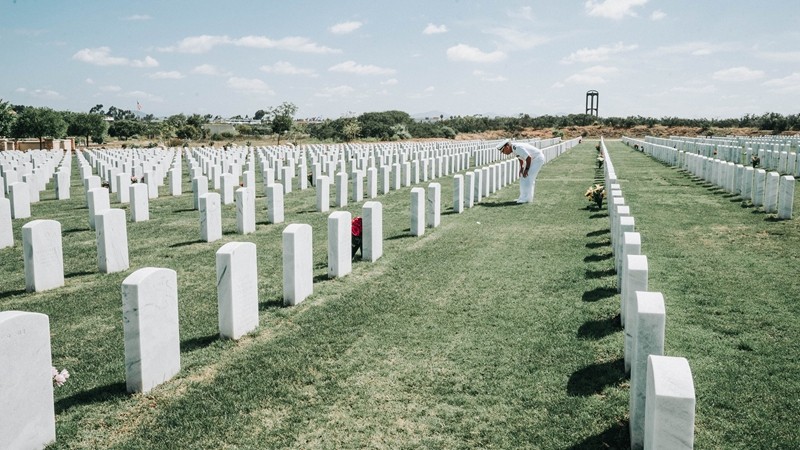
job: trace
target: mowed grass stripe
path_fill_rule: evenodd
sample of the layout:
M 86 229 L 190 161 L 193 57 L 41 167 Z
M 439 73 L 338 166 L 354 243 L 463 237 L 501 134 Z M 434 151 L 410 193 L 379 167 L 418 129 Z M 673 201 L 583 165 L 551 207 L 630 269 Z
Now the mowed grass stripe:
M 778 221 L 743 202 L 739 198 L 675 168 L 664 165 L 615 141 L 606 141 L 625 197 L 636 220 L 636 228 L 642 235 L 642 250 L 649 258 L 649 289 L 664 293 L 667 313 L 665 350 L 667 355 L 686 357 L 691 365 L 697 397 L 696 446 L 700 448 L 799 448 L 800 440 L 796 425 L 800 419 L 800 404 L 796 401 L 800 388 L 799 335 L 800 285 L 797 269 L 800 258 L 800 226 L 798 220 Z M 800 211 L 800 200 L 796 186 L 794 212 Z

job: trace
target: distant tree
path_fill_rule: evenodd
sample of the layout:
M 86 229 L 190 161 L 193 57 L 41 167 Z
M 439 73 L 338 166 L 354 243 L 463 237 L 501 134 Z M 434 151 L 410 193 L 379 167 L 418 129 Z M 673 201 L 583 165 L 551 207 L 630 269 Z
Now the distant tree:
M 101 143 L 105 134 L 109 130 L 109 125 L 104 116 L 98 113 L 74 113 L 67 118 L 68 126 L 67 133 L 72 136 L 82 136 L 86 138 L 86 144 L 88 145 L 91 137 L 95 138 L 95 142 Z
M 393 131 L 392 127 L 396 125 L 404 125 L 409 126 L 413 121 L 408 113 L 400 111 L 386 111 L 382 112 L 372 112 L 361 114 L 357 119 L 361 127 L 361 133 L 362 137 L 367 137 L 376 138 L 382 140 L 387 140 L 393 135 Z
M 272 131 L 278 136 L 277 144 L 279 145 L 281 135 L 290 131 L 294 123 L 294 116 L 299 108 L 291 102 L 283 102 L 280 106 L 270 109 L 268 112 L 270 119 Z
M 43 146 L 43 141 L 44 137 L 61 138 L 66 135 L 67 125 L 61 114 L 49 108 L 43 108 L 27 107 L 18 116 L 12 129 L 12 136 L 16 138 L 34 137 L 39 139 L 41 149 Z
M 254 120 L 262 120 L 268 113 L 269 112 L 262 109 L 258 109 L 260 110 L 256 111 L 253 117 Z
M 147 128 L 145 123 L 141 121 L 124 119 L 123 120 L 115 121 L 110 125 L 108 132 L 110 136 L 125 140 L 144 133 Z
M 5 102 L 0 99 L 0 136 L 10 136 L 12 131 L 13 125 L 17 118 L 17 114 L 8 102 Z
M 120 109 L 114 106 L 110 106 L 106 114 L 111 117 L 116 121 L 121 120 L 132 120 L 136 118 L 136 115 L 132 111 L 128 110 Z
M 347 119 L 343 124 L 341 133 L 346 141 L 351 141 L 357 138 L 361 131 L 361 127 L 358 121 L 353 119 Z
M 89 110 L 90 115 L 91 114 L 98 114 L 105 115 L 105 113 L 103 109 L 105 105 L 99 104 L 97 104 Z

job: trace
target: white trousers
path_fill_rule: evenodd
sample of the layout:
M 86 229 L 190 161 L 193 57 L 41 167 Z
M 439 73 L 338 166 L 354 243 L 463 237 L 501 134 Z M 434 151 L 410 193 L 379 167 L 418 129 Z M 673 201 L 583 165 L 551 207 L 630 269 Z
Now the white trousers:
M 538 158 L 533 160 L 532 161 L 531 166 L 528 172 L 528 176 L 520 178 L 520 196 L 518 200 L 520 202 L 532 203 L 534 199 L 535 181 L 538 173 L 545 162 L 543 158 Z

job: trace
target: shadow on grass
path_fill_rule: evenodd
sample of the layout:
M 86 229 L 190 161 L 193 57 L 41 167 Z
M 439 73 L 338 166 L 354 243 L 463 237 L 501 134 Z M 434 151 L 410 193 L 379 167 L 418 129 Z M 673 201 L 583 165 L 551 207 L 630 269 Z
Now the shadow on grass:
M 66 235 L 67 234 L 71 234 L 81 232 L 88 232 L 93 231 L 88 228 L 76 228 L 62 231 L 62 234 Z
M 259 303 L 259 311 L 265 311 L 270 309 L 281 308 L 284 306 L 283 302 L 283 298 L 278 298 L 276 299 L 263 301 Z
M 403 231 L 409 234 L 401 234 L 386 238 L 384 239 L 388 241 L 390 240 L 394 240 L 408 238 L 410 238 L 419 237 L 417 236 L 410 235 L 410 229 L 407 229 Z
M 587 302 L 593 302 L 601 300 L 607 298 L 612 297 L 617 295 L 617 292 L 615 288 L 603 287 L 599 287 L 585 292 L 582 296 L 582 301 Z
M 594 249 L 603 247 L 607 247 L 611 246 L 611 242 L 609 241 L 602 241 L 604 242 L 588 243 L 584 246 L 590 249 Z
M 65 279 L 69 279 L 82 276 L 91 275 L 92 275 L 98 272 L 82 271 L 78 271 L 80 272 L 74 272 L 67 274 L 63 275 Z
M 613 361 L 602 363 L 597 363 L 589 365 L 577 371 L 570 376 L 567 385 L 567 393 L 571 396 L 589 396 L 600 393 L 604 388 L 615 385 L 625 380 L 624 361 L 621 357 Z
M 601 236 L 610 233 L 610 229 L 600 229 L 602 230 L 597 230 L 586 234 L 586 237 L 592 237 Z
M 86 391 L 80 392 L 55 402 L 55 413 L 59 414 L 74 406 L 79 406 L 93 404 L 121 398 L 128 396 L 126 382 L 118 382 L 98 387 Z
M 318 212 L 317 210 L 307 210 L 303 211 L 298 211 L 294 214 L 306 214 Z
M 626 419 L 624 422 L 618 423 L 612 426 L 603 432 L 599 434 L 589 437 L 582 441 L 568 448 L 568 450 L 603 449 L 617 449 L 621 450 L 630 448 L 629 428 L 629 424 Z
M 174 210 L 173 213 L 185 213 L 189 212 L 198 211 L 198 212 L 200 211 L 193 208 L 187 208 L 185 209 Z
M 26 289 L 20 289 L 18 290 L 14 290 L 10 291 L 0 292 L 0 299 L 2 299 L 13 296 L 17 295 L 21 295 L 26 293 Z
M 589 216 L 589 219 L 603 218 L 607 218 L 608 217 L 608 213 L 607 212 L 605 213 L 596 213 Z
M 585 276 L 586 279 L 596 279 L 608 277 L 616 274 L 615 268 L 609 268 L 611 269 L 599 270 L 587 270 Z
M 318 275 L 317 275 L 313 277 L 313 283 L 317 283 L 334 279 L 334 277 L 331 277 L 326 273 Z
M 603 319 L 595 320 L 589 320 L 579 327 L 577 334 L 578 338 L 588 340 L 598 340 L 619 331 L 619 328 L 616 324 L 618 320 L 616 316 Z
M 505 202 L 498 202 L 486 203 L 482 202 L 477 204 L 478 206 L 489 207 L 496 207 L 515 206 L 524 204 L 522 203 L 518 203 L 515 201 L 507 201 Z
M 614 254 L 610 253 L 604 253 L 606 254 L 595 255 L 591 255 L 587 256 L 584 258 L 584 262 L 597 262 L 607 260 L 612 258 Z
M 181 348 L 181 353 L 188 353 L 208 346 L 220 339 L 219 333 L 215 333 L 210 335 L 189 339 L 181 342 L 180 346 Z
M 197 244 L 206 242 L 200 239 L 190 241 L 173 244 L 168 247 L 173 248 L 177 248 Z

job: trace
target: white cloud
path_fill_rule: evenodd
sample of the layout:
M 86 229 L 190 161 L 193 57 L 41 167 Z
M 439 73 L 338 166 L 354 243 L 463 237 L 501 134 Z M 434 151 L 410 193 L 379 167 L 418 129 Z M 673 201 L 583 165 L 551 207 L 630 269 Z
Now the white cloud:
M 391 85 L 396 85 L 398 84 L 398 80 L 394 78 L 392 78 L 379 83 L 382 85 L 388 86 Z
M 594 85 L 603 84 L 608 81 L 606 76 L 615 74 L 619 70 L 615 67 L 597 65 L 587 68 L 568 77 L 555 87 L 562 87 L 566 85 Z
M 651 13 L 650 18 L 653 21 L 658 21 L 664 19 L 667 15 L 666 13 L 660 10 L 656 10 Z
M 773 61 L 780 62 L 795 63 L 800 62 L 800 51 L 787 51 L 785 52 L 763 52 L 758 54 L 759 57 Z
M 513 27 L 506 26 L 501 28 L 492 28 L 483 30 L 484 33 L 496 36 L 502 42 L 497 46 L 501 50 L 509 51 L 526 50 L 547 42 L 552 38 L 538 35 L 525 31 L 521 31 Z
M 436 25 L 432 23 L 428 23 L 426 27 L 423 31 L 422 33 L 426 35 L 427 35 L 446 33 L 448 30 L 445 24 L 440 25 Z
M 713 93 L 717 91 L 717 87 L 712 84 L 707 84 L 703 85 L 698 85 L 678 86 L 669 90 L 672 92 L 680 93 L 699 94 Z
M 485 72 L 481 70 L 474 70 L 472 75 L 474 75 L 483 81 L 494 82 L 502 82 L 507 81 L 507 78 L 501 75 L 493 74 Z
M 226 71 L 222 70 L 215 66 L 210 64 L 203 64 L 192 68 L 191 73 L 195 74 L 215 76 L 227 76 L 231 74 Z
M 137 100 L 145 100 L 149 102 L 163 102 L 163 98 L 153 94 L 143 91 L 136 90 L 121 94 L 119 94 L 119 97 L 136 99 Z
M 732 81 L 734 82 L 755 80 L 764 77 L 765 73 L 759 70 L 754 70 L 744 66 L 740 66 L 713 72 L 712 77 L 713 79 L 721 81 Z
M 259 79 L 250 79 L 238 77 L 230 77 L 227 82 L 227 86 L 237 91 L 245 93 L 274 95 L 275 93 L 270 89 L 266 83 Z
M 354 88 L 346 85 L 342 85 L 335 87 L 327 87 L 316 93 L 315 96 L 320 97 L 344 97 L 349 95 L 354 92 Z
M 364 23 L 357 21 L 351 21 L 349 22 L 345 22 L 336 24 L 330 27 L 329 30 L 331 33 L 338 34 L 347 34 L 352 32 L 360 28 Z
M 231 39 L 227 36 L 222 36 L 203 35 L 197 36 L 187 37 L 183 39 L 175 46 L 159 48 L 160 51 L 169 52 L 189 53 L 194 54 L 204 53 L 209 51 L 214 47 L 218 45 L 227 44 L 231 43 Z
M 99 87 L 99 90 L 103 92 L 118 92 L 122 90 L 121 87 L 114 85 L 107 85 Z
M 569 64 L 570 63 L 579 62 L 584 63 L 605 61 L 615 54 L 631 51 L 637 49 L 638 45 L 634 44 L 625 46 L 621 41 L 613 46 L 603 46 L 592 49 L 584 48 L 572 53 L 567 57 L 562 59 L 561 62 Z
M 124 20 L 137 21 L 150 20 L 153 18 L 152 17 L 148 15 L 139 14 L 135 14 L 124 18 Z
M 429 87 L 425 88 L 423 92 L 428 93 L 434 92 L 435 91 L 435 87 L 433 86 L 427 86 Z
M 682 54 L 687 54 L 693 56 L 705 56 L 722 51 L 730 51 L 739 47 L 731 44 L 718 44 L 700 41 L 694 41 L 668 46 L 659 47 L 657 51 L 659 53 Z
M 72 58 L 76 60 L 100 66 L 110 66 L 115 65 L 137 67 L 156 67 L 160 64 L 150 56 L 146 56 L 144 60 L 133 60 L 123 57 L 111 56 L 111 51 L 109 47 L 104 46 L 96 48 L 85 48 L 75 53 Z
M 94 84 L 94 80 L 90 78 L 86 78 L 85 81 L 86 83 L 92 85 L 90 84 Z
M 396 72 L 394 69 L 380 67 L 372 65 L 360 65 L 351 60 L 333 66 L 328 69 L 329 71 L 336 72 L 349 73 L 361 75 L 390 75 Z
M 508 11 L 507 16 L 513 19 L 517 19 L 521 18 L 530 21 L 534 20 L 532 8 L 529 6 L 525 6 L 513 11 Z
M 769 80 L 763 83 L 764 86 L 771 88 L 771 90 L 780 93 L 800 93 L 800 72 L 795 72 L 787 77 Z
M 288 62 L 280 61 L 272 65 L 262 65 L 259 70 L 269 73 L 284 75 L 302 75 L 314 77 L 319 76 L 311 69 L 305 69 L 297 67 Z
M 44 100 L 61 100 L 65 98 L 65 97 L 56 91 L 51 90 L 47 89 L 34 89 L 30 90 L 23 87 L 21 87 L 14 90 L 19 93 L 25 94 L 31 97 Z
M 458 45 L 448 48 L 446 53 L 449 60 L 454 61 L 459 61 L 485 63 L 497 62 L 505 59 L 507 55 L 503 52 L 498 50 L 493 52 L 487 53 L 480 50 L 480 49 L 463 44 L 458 44 Z
M 340 53 L 340 50 L 322 46 L 304 37 L 288 37 L 276 40 L 263 36 L 256 36 L 252 35 L 234 39 L 226 35 L 219 36 L 209 35 L 201 35 L 182 39 L 177 45 L 157 49 L 163 52 L 169 52 L 190 53 L 194 54 L 205 53 L 220 45 L 234 45 L 243 47 L 267 49 L 271 48 L 292 51 L 310 53 Z
M 584 5 L 586 11 L 588 15 L 593 16 L 618 20 L 628 16 L 634 16 L 638 15 L 633 10 L 634 7 L 641 6 L 647 3 L 648 0 L 605 0 L 601 1 L 593 0 L 587 0 Z
M 291 51 L 309 53 L 340 53 L 340 50 L 322 46 L 304 37 L 288 37 L 276 40 L 271 39 L 264 36 L 246 36 L 232 42 L 238 46 L 257 48 L 272 48 Z
M 149 75 L 149 78 L 154 79 L 181 79 L 186 77 L 178 71 L 160 71 Z

